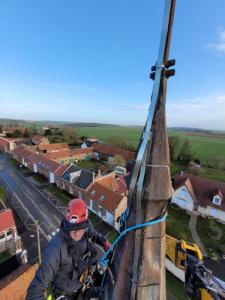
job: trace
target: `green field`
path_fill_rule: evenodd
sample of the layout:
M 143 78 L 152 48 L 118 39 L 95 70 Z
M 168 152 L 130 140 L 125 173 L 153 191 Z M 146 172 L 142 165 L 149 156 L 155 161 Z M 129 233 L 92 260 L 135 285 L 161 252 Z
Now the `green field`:
M 131 145 L 135 147 L 137 147 L 140 137 L 142 130 L 142 128 L 138 127 L 131 127 L 117 126 L 111 127 L 81 127 L 77 128 L 77 134 L 80 136 L 94 136 L 98 138 L 102 142 L 106 142 L 110 143 L 110 139 L 113 137 L 117 137 L 122 139 L 127 142 Z
M 168 132 L 169 136 L 176 135 L 180 136 L 181 139 L 187 139 L 191 142 L 194 156 L 204 162 L 211 161 L 216 160 L 214 159 L 225 161 L 225 137 L 209 136 L 205 136 L 186 134 L 185 132 L 169 130 Z M 111 126 L 113 127 L 81 127 L 77 128 L 77 134 L 80 136 L 96 136 L 101 141 L 110 143 L 111 137 L 117 137 L 122 139 L 137 148 L 142 130 L 141 126 L 139 127 Z
M 178 132 L 170 130 L 169 131 L 169 136 L 177 135 L 178 136 L 182 139 L 186 139 L 190 141 L 191 143 L 193 152 L 196 158 L 203 162 L 210 162 L 216 159 L 221 160 L 225 163 L 225 137 L 208 136 L 204 136 L 187 134 L 184 132 Z

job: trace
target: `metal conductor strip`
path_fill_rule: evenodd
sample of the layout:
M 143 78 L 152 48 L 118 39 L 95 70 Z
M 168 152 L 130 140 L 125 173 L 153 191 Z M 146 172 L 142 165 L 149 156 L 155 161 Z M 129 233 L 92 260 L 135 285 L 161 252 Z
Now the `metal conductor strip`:
M 170 20 L 170 13 L 172 2 L 171 0 L 169 1 L 165 1 L 165 6 L 163 24 L 163 28 L 161 36 L 160 45 L 158 55 L 158 60 L 156 66 L 155 79 L 151 99 L 151 101 L 148 113 L 145 130 L 142 136 L 142 142 L 138 152 L 134 169 L 129 189 L 129 194 L 127 198 L 131 200 L 137 182 L 139 173 L 145 150 L 146 150 L 148 142 L 151 137 L 151 131 L 153 120 L 154 114 L 155 114 L 158 97 L 160 88 L 160 84 L 162 75 L 162 72 L 164 68 L 164 58 L 166 50 L 167 42 L 168 27 Z M 129 215 L 129 210 L 128 213 Z
M 137 223 L 141 222 L 140 221 L 141 215 L 141 206 L 142 192 L 145 174 L 147 154 L 148 145 L 151 138 L 151 133 L 153 121 L 157 106 L 158 100 L 160 96 L 160 89 L 161 83 L 163 76 L 163 72 L 165 68 L 164 64 L 164 60 L 167 59 L 169 47 L 171 29 L 170 24 L 172 18 L 174 1 L 173 0 L 165 1 L 165 4 L 162 33 L 161 36 L 157 62 L 155 66 L 156 67 L 155 74 L 155 78 L 151 100 L 145 128 L 142 138 L 142 142 L 138 153 L 134 171 L 131 182 L 129 190 L 129 209 L 131 208 L 131 203 L 134 191 L 137 183 L 136 198 L 136 213 Z M 131 300 L 134 300 L 136 297 L 136 286 L 138 269 L 138 260 L 140 249 L 140 237 L 135 236 L 135 249 L 133 266 L 132 270 L 133 274 L 133 280 L 131 288 Z M 167 168 L 170 166 L 160 165 L 146 165 L 150 167 Z M 128 210 L 127 217 L 129 214 Z

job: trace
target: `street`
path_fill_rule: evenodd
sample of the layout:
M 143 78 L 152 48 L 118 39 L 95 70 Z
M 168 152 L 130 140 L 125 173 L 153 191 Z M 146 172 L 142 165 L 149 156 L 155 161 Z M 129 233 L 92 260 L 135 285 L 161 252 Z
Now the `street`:
M 61 212 L 59 212 L 53 204 L 49 202 L 47 198 L 31 183 L 12 166 L 8 163 L 5 155 L 0 153 L 0 185 L 5 187 L 7 190 L 8 198 L 14 207 L 14 211 L 17 214 L 16 219 L 17 224 L 19 224 L 19 228 L 23 228 L 22 223 L 24 224 L 24 214 L 21 216 L 20 211 L 16 206 L 15 208 L 15 203 L 21 202 L 26 209 L 27 214 L 33 217 L 32 219 L 39 221 L 41 232 L 41 239 L 42 249 L 46 247 L 48 241 L 58 231 L 63 215 Z M 28 248 L 36 248 L 36 228 L 34 224 L 29 224 L 28 232 L 23 231 L 25 237 L 26 235 L 25 242 L 22 234 L 22 239 L 25 246 L 28 245 Z M 28 254 L 34 259 L 35 254 L 32 252 L 36 253 L 36 249 L 30 253 L 28 249 Z

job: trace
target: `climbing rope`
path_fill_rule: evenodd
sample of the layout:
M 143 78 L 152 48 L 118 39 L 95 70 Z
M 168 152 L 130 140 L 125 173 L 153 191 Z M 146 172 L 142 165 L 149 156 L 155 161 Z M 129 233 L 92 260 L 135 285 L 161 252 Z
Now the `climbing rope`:
M 100 272 L 104 273 L 108 266 L 109 262 L 109 256 L 113 251 L 115 247 L 118 243 L 122 237 L 123 237 L 128 233 L 135 230 L 145 227 L 149 226 L 165 221 L 167 217 L 167 212 L 166 212 L 161 216 L 157 217 L 154 219 L 150 221 L 148 221 L 144 223 L 137 224 L 127 228 L 121 232 L 119 236 L 113 241 L 109 249 L 107 250 L 99 261 L 98 264 L 99 265 L 98 268 Z

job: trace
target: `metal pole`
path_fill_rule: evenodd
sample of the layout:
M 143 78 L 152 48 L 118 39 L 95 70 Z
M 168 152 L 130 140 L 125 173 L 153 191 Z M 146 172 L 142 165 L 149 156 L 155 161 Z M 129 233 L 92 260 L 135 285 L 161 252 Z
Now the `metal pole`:
M 37 237 L 38 249 L 38 253 L 39 263 L 41 266 L 41 254 L 40 239 L 40 231 L 39 222 L 37 219 L 35 222 L 37 233 Z

